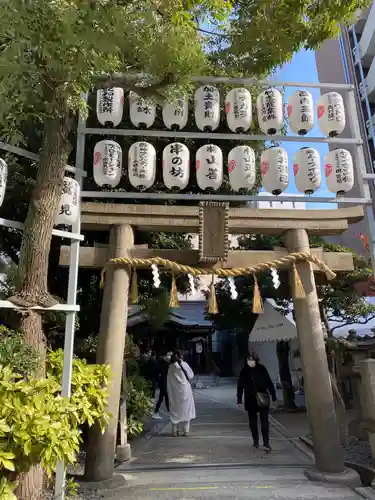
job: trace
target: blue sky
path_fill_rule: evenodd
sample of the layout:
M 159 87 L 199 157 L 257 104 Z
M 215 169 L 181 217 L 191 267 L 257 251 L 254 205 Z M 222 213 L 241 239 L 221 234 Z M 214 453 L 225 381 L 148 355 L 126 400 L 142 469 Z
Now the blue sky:
M 319 83 L 314 52 L 302 50 L 294 55 L 293 59 L 288 63 L 284 64 L 271 79 L 277 81 L 292 82 Z M 288 153 L 289 161 L 290 183 L 286 193 L 295 193 L 302 194 L 297 191 L 294 183 L 293 168 L 293 154 L 303 146 L 312 147 L 320 152 L 322 169 L 324 158 L 328 150 L 327 144 L 311 143 L 308 142 L 308 136 L 323 137 L 317 124 L 317 118 L 315 115 L 315 128 L 306 136 L 306 143 L 293 143 L 289 142 L 282 145 Z M 324 172 L 322 171 L 322 186 L 315 195 L 321 197 L 333 197 L 333 194 L 329 192 L 326 186 Z M 312 204 L 307 204 L 307 209 L 323 209 L 321 208 L 331 209 L 336 208 L 336 204 Z M 320 96 L 320 89 L 308 89 L 311 93 L 313 97 L 315 106 L 317 101 Z M 300 87 L 289 87 L 285 89 L 285 102 L 287 102 L 289 95 Z M 287 135 L 295 135 L 289 129 Z

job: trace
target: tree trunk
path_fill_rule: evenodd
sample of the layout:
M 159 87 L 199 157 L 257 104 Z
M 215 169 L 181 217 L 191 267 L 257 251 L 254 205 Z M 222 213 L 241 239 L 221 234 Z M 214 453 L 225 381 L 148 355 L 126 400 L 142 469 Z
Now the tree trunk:
M 277 354 L 279 366 L 280 381 L 282 386 L 283 393 L 284 407 L 287 409 L 296 409 L 295 398 L 295 394 L 290 371 L 289 360 L 290 347 L 288 341 L 277 341 Z
M 9 299 L 14 304 L 26 307 L 37 305 L 48 307 L 56 303 L 48 292 L 47 283 L 49 254 L 51 243 L 52 233 L 62 189 L 64 169 L 68 157 L 69 147 L 67 140 L 68 127 L 66 118 L 60 118 L 55 115 L 55 117 L 46 118 L 43 143 L 43 149 L 41 153 L 37 177 L 24 226 L 18 271 L 18 277 L 15 295 Z M 24 335 L 26 343 L 34 347 L 39 353 L 41 357 L 40 369 L 38 375 L 42 377 L 45 375 L 45 364 L 46 348 L 42 325 L 42 319 L 41 314 L 35 311 L 29 311 L 21 315 L 20 328 Z M 39 500 L 42 496 L 44 477 L 43 470 L 40 465 L 35 465 L 28 473 L 21 475 L 17 495 L 20 500 Z M 60 110 L 60 116 L 65 115 L 65 103 L 55 102 L 54 109 Z
M 328 347 L 327 352 L 327 356 L 330 375 L 331 383 L 334 399 L 336 415 L 339 429 L 340 441 L 343 446 L 347 446 L 348 440 L 348 424 L 345 404 L 336 381 L 336 355 L 334 350 Z M 319 302 L 319 306 L 321 317 L 326 329 L 328 338 L 333 338 L 332 330 L 331 330 L 325 308 L 323 302 Z

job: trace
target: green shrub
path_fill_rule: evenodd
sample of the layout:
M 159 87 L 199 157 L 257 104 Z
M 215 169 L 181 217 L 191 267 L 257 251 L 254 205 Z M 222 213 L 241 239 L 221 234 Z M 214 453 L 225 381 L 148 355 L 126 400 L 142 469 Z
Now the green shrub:
M 149 383 L 142 377 L 137 374 L 128 375 L 126 382 L 127 414 L 127 424 L 129 437 L 133 437 L 141 433 L 143 429 L 144 423 L 143 424 L 144 417 L 151 414 L 153 407 L 153 403 L 151 399 L 151 388 Z
M 0 496 L 2 500 L 16 498 L 11 494 L 16 485 L 17 476 L 23 472 L 27 472 L 33 464 L 40 463 L 50 476 L 59 460 L 73 464 L 80 449 L 81 438 L 79 426 L 86 423 L 91 425 L 98 420 L 103 428 L 110 417 L 105 411 L 107 400 L 107 391 L 102 386 L 107 386 L 109 379 L 109 367 L 102 365 L 88 365 L 84 360 L 74 359 L 72 381 L 72 395 L 70 400 L 60 396 L 63 361 L 63 352 L 61 350 L 54 352 L 49 352 L 47 360 L 47 377 L 43 379 L 27 378 L 17 372 L 10 361 L 10 366 L 0 366 Z M 13 342 L 9 336 L 4 342 Z M 20 362 L 19 367 L 25 366 Z
M 39 365 L 39 357 L 32 347 L 25 344 L 23 340 L 23 335 L 19 332 L 8 329 L 4 326 L 0 326 L 0 365 L 9 367 L 15 372 L 24 376 L 29 376 L 36 371 Z

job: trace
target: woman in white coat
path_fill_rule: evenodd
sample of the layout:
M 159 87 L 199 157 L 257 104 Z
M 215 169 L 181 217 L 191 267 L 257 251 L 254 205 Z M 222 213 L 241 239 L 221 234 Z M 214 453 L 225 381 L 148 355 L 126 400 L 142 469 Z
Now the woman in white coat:
M 195 406 L 191 384 L 194 374 L 189 365 L 183 360 L 180 351 L 175 351 L 171 359 L 171 363 L 168 370 L 167 381 L 167 390 L 169 398 L 170 412 L 170 416 L 172 427 L 173 436 L 177 436 L 181 431 L 181 435 L 188 436 L 190 429 L 190 424 L 191 420 L 196 418 Z

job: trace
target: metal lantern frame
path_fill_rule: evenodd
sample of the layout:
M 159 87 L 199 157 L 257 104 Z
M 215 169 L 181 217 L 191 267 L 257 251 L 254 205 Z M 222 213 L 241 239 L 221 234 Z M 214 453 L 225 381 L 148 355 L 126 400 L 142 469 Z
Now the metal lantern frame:
M 209 140 L 254 141 L 267 141 L 303 143 L 319 143 L 344 145 L 353 145 L 353 161 L 360 193 L 360 198 L 336 197 L 313 197 L 287 194 L 282 196 L 282 201 L 314 203 L 334 203 L 342 205 L 364 205 L 365 219 L 368 230 L 372 268 L 375 276 L 375 221 L 369 184 L 375 181 L 374 169 L 368 172 L 366 168 L 373 169 L 372 165 L 366 165 L 362 139 L 356 104 L 356 86 L 348 84 L 314 83 L 259 80 L 250 78 L 204 77 L 192 77 L 192 81 L 204 84 L 255 85 L 261 87 L 290 87 L 298 89 L 309 88 L 325 89 L 329 91 L 335 90 L 343 92 L 347 119 L 353 134 L 351 138 L 330 138 L 303 136 L 274 136 L 227 133 L 215 133 L 157 130 L 124 129 L 110 128 L 111 136 L 152 137 L 168 137 L 175 141 L 188 138 Z M 78 122 L 75 166 L 66 166 L 65 171 L 73 173 L 81 188 L 81 200 L 90 199 L 168 200 L 182 200 L 236 202 L 252 202 L 259 201 L 260 197 L 256 195 L 193 194 L 169 193 L 86 191 L 82 190 L 83 180 L 88 175 L 84 168 L 86 135 L 107 136 L 110 130 L 104 128 L 86 128 L 86 119 L 81 115 Z M 79 216 L 69 231 L 53 230 L 53 236 L 71 239 L 70 248 L 67 304 L 58 304 L 50 308 L 33 307 L 34 310 L 52 310 L 65 312 L 64 362 L 62 380 L 62 396 L 70 398 L 71 392 L 72 366 L 76 314 L 80 309 L 77 303 L 77 294 L 80 242 L 84 240 L 81 230 L 81 208 Z M 65 473 L 64 464 L 59 463 L 56 471 L 55 498 L 61 500 L 65 499 Z M 39 161 L 39 156 L 24 149 L 0 142 L 0 149 L 35 161 Z M 0 218 L 0 226 L 23 230 L 23 223 Z M 0 308 L 20 309 L 8 301 L 0 300 Z M 260 196 L 262 201 L 275 201 L 275 195 Z

